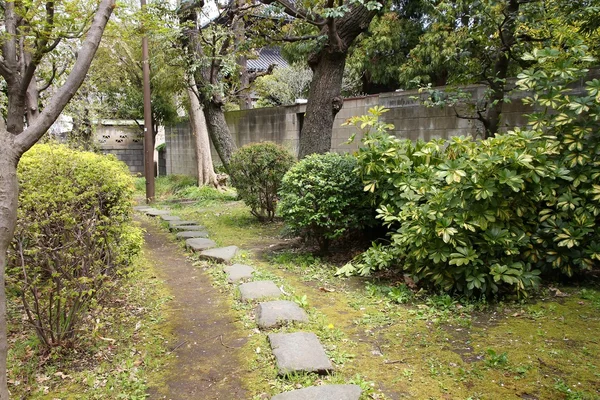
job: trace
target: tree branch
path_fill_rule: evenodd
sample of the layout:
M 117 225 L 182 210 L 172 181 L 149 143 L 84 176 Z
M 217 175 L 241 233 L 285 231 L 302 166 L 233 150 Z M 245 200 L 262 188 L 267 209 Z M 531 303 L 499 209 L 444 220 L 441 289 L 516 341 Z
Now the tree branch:
M 58 117 L 64 108 L 74 95 L 83 82 L 90 65 L 101 40 L 103 32 L 115 6 L 115 0 L 102 0 L 95 14 L 91 25 L 81 48 L 74 66 L 65 83 L 52 97 L 44 109 L 35 122 L 31 125 L 22 133 L 16 136 L 15 141 L 15 148 L 21 155 L 37 142 L 50 127 Z
M 301 19 L 310 24 L 320 27 L 326 26 L 326 22 L 320 15 L 315 19 L 311 18 L 305 10 L 302 10 L 294 6 L 290 1 L 286 0 L 259 0 L 264 4 L 270 5 L 271 4 L 276 3 L 282 6 L 285 13 L 295 18 Z

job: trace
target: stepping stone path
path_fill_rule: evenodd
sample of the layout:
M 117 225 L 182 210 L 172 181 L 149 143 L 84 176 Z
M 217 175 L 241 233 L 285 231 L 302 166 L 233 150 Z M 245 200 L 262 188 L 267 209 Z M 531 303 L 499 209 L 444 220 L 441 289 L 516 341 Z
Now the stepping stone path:
M 197 225 L 197 222 L 193 221 L 179 220 L 173 220 L 169 222 L 169 227 L 170 229 L 178 227 L 183 226 Z
M 279 375 L 285 376 L 292 373 L 315 372 L 323 374 L 333 371 L 333 366 L 319 340 L 315 334 L 310 332 L 297 332 L 293 333 L 270 333 L 268 337 L 277 365 Z M 183 221 L 180 217 L 170 215 L 169 211 L 143 206 L 135 206 L 135 210 L 150 216 L 158 217 L 168 222 L 170 231 L 181 231 L 176 234 L 177 239 L 185 239 L 186 247 L 193 251 L 199 252 L 199 258 L 213 261 L 224 264 L 229 264 L 238 252 L 238 246 L 231 246 L 216 248 L 216 243 L 207 238 L 208 234 L 197 221 Z M 260 329 L 265 330 L 279 327 L 292 322 L 308 322 L 309 318 L 304 310 L 295 303 L 287 300 L 261 301 L 256 308 L 256 322 Z M 270 400 L 358 400 L 362 391 L 358 385 L 324 385 L 309 387 L 275 395 Z M 239 284 L 238 288 L 243 302 L 272 298 L 278 298 L 284 294 L 273 281 L 256 281 Z M 255 269 L 248 265 L 235 264 L 223 268 L 229 283 L 252 279 Z
M 271 398 L 271 400 L 353 400 L 359 400 L 362 390 L 358 385 L 323 385 L 321 386 L 314 386 L 288 392 L 277 395 Z
M 228 281 L 230 283 L 234 283 L 238 281 L 252 278 L 252 273 L 256 271 L 251 267 L 246 265 L 240 264 L 233 264 L 235 265 L 225 267 L 223 270 L 227 275 Z
M 277 364 L 279 376 L 300 372 L 316 372 L 321 374 L 325 374 L 332 371 L 333 367 L 316 335 L 311 332 L 297 332 L 293 333 L 274 333 L 268 335 L 268 339 L 271 345 Z
M 266 298 L 278 298 L 283 294 L 279 288 L 271 281 L 256 281 L 242 284 L 238 287 L 240 292 L 242 302 L 245 302 L 253 300 L 258 300 Z
M 205 231 L 206 228 L 200 225 L 180 225 L 182 226 L 178 226 L 170 227 L 171 232 L 172 231 Z
M 208 237 L 208 233 L 204 231 L 184 231 L 176 233 L 176 237 L 179 239 L 200 238 L 206 238 Z
M 213 241 L 209 239 L 203 238 L 190 238 L 192 239 L 188 239 L 184 242 L 186 243 L 186 247 L 193 251 L 201 251 L 216 247 L 216 243 Z
M 144 211 L 147 215 L 157 217 L 155 216 L 169 215 L 169 211 L 164 210 L 160 210 L 153 208 L 149 209 L 147 209 Z
M 160 218 L 164 221 L 180 221 L 181 219 L 181 218 L 177 216 L 167 215 L 160 215 Z
M 239 250 L 237 246 L 226 246 L 228 247 L 216 248 L 200 252 L 200 258 L 207 259 L 218 262 L 222 263 L 229 264 L 230 262 L 235 256 Z
M 290 322 L 308 322 L 308 317 L 305 311 L 294 302 L 285 300 L 280 300 L 274 301 L 260 303 L 256 308 L 256 321 L 259 328 L 263 329 L 276 328 Z

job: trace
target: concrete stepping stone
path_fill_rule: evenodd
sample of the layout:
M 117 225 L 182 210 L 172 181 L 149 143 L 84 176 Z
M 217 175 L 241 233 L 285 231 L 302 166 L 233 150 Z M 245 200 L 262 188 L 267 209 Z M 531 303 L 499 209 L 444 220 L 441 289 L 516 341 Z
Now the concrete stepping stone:
M 206 228 L 202 226 L 198 225 L 184 225 L 180 226 L 177 226 L 168 228 L 172 231 L 204 231 Z
M 254 300 L 259 300 L 265 298 L 279 298 L 282 294 L 281 290 L 271 281 L 257 281 L 255 282 L 250 282 L 242 284 L 238 288 L 240 292 L 241 298 L 243 302 Z
M 144 211 L 145 214 L 150 216 L 157 217 L 155 216 L 168 215 L 169 213 L 169 211 L 165 210 L 161 210 L 153 208 L 152 208 Z
M 262 329 L 275 328 L 290 322 L 308 322 L 308 317 L 306 313 L 299 305 L 292 301 L 282 300 L 277 301 L 263 302 L 258 305 L 256 309 L 256 320 L 258 327 Z
M 177 216 L 167 215 L 160 215 L 160 218 L 164 221 L 177 221 L 181 220 L 181 218 Z
M 297 332 L 293 333 L 274 333 L 268 335 L 268 339 L 271 345 L 276 361 L 279 375 L 282 376 L 293 373 L 300 372 L 314 372 L 324 374 L 331 371 L 333 367 L 316 335 L 311 332 Z
M 186 247 L 194 251 L 201 251 L 216 247 L 216 243 L 212 240 L 204 238 L 190 238 L 185 241 L 186 245 Z
M 345 385 L 331 385 L 313 386 L 279 394 L 272 397 L 271 400 L 353 400 L 359 400 L 362 390 L 358 385 L 353 385 L 347 384 Z
M 134 206 L 133 208 L 135 211 L 144 212 L 147 210 L 153 209 L 154 208 L 146 205 L 140 205 L 138 206 Z
M 169 228 L 172 228 L 180 226 L 192 225 L 196 225 L 199 224 L 195 221 L 184 220 L 178 219 L 180 220 L 171 220 L 169 223 Z
M 177 232 L 176 237 L 179 239 L 200 238 L 206 238 L 208 237 L 208 233 L 204 231 L 185 231 L 181 232 Z
M 255 270 L 251 267 L 246 265 L 240 264 L 235 264 L 226 267 L 222 270 L 227 274 L 228 282 L 230 283 L 234 283 L 241 280 L 252 278 L 252 274 Z
M 208 250 L 203 251 L 200 253 L 200 257 L 206 259 L 212 260 L 220 263 L 224 263 L 228 264 L 238 252 L 238 246 L 228 246 L 226 247 L 216 248 Z

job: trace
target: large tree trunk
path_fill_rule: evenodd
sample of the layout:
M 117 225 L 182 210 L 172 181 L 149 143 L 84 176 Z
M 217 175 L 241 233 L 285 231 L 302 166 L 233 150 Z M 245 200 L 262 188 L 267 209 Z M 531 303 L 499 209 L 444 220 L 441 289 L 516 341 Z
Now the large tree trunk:
M 306 114 L 302 131 L 300 135 L 299 158 L 315 153 L 324 153 L 330 151 L 333 124 L 336 115 L 343 106 L 343 100 L 341 96 L 342 79 L 347 55 L 350 47 L 358 35 L 367 29 L 376 12 L 356 3 L 339 19 L 327 18 L 327 23 L 320 33 L 328 35 L 328 40 L 318 52 L 309 58 L 309 65 L 314 73 L 310 88 Z
M 319 61 L 315 67 L 309 93 L 309 101 L 307 105 L 303 129 L 300 136 L 299 159 L 314 153 L 325 153 L 331 150 L 331 134 L 335 117 L 344 104 L 341 95 L 341 89 L 346 57 L 346 53 L 323 51 Z
M 6 306 L 5 275 L 8 248 L 12 240 L 16 224 L 17 214 L 18 188 L 16 169 L 19 157 L 13 150 L 14 146 L 14 136 L 2 128 L 0 130 L 0 141 L 2 144 L 2 155 L 0 158 L 0 400 L 8 400 L 7 379 L 7 352 L 8 348 L 7 341 Z
M 224 116 L 224 112 L 220 102 L 213 100 L 204 102 L 203 109 L 209 135 L 221 160 L 226 171 L 230 174 L 229 166 L 229 162 L 233 154 L 237 149 L 237 147 L 230 132 Z
M 199 185 L 218 186 L 217 178 L 214 170 L 206 121 L 200 103 L 196 94 L 192 88 L 188 88 L 188 95 L 190 103 L 189 115 L 190 117 L 190 123 L 195 140 L 195 150 L 197 158 L 198 182 Z

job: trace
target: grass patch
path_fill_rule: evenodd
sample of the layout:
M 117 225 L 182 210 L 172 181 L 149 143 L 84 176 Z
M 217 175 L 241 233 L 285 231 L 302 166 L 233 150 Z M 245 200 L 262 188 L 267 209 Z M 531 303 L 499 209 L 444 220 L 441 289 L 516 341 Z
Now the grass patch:
M 84 320 L 82 338 L 76 348 L 63 350 L 55 349 L 48 354 L 40 354 L 38 339 L 29 327 L 24 324 L 17 298 L 10 300 L 9 340 L 10 344 L 8 363 L 9 388 L 13 398 L 46 399 L 145 399 L 149 381 L 155 386 L 160 384 L 162 378 L 160 372 L 169 360 L 165 344 L 169 339 L 169 330 L 163 318 L 163 306 L 169 299 L 162 283 L 155 278 L 147 259 L 142 255 L 137 261 L 132 273 L 116 285 L 111 302 L 94 308 Z

